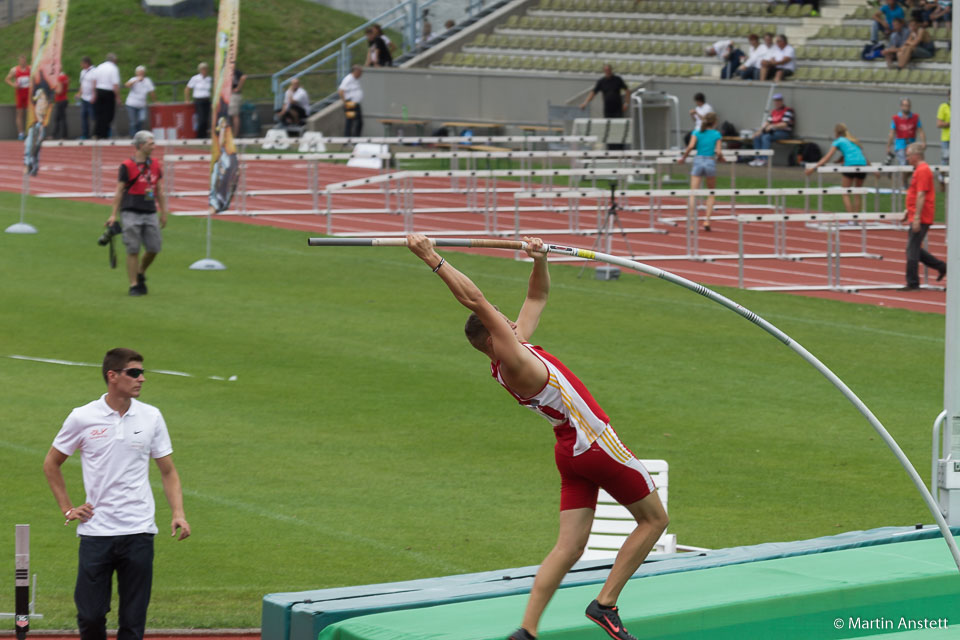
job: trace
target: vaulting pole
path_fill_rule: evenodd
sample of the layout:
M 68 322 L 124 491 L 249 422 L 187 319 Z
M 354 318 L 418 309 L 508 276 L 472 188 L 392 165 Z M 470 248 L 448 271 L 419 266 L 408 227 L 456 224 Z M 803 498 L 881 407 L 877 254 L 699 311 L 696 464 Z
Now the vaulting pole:
M 693 291 L 733 311 L 773 336 L 803 358 L 837 388 L 867 420 L 891 450 L 910 478 L 936 521 L 956 565 L 960 572 L 960 552 L 940 508 L 921 478 L 899 445 L 869 408 L 844 382 L 816 357 L 778 328 L 755 313 L 720 294 L 704 286 L 669 272 L 632 260 L 594 251 L 554 244 L 544 244 L 544 250 L 551 253 L 604 262 L 631 269 L 650 276 L 659 278 Z M 498 248 L 518 251 L 526 248 L 526 243 L 522 241 L 487 239 L 431 239 L 434 245 L 440 247 Z M 308 238 L 309 246 L 406 246 L 406 238 Z

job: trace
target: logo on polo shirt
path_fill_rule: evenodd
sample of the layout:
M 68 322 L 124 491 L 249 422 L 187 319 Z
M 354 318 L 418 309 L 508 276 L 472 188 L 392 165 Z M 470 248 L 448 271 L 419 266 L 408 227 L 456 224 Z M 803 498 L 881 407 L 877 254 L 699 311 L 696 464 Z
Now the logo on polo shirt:
M 97 439 L 107 437 L 107 432 L 110 427 L 106 427 L 101 429 L 95 429 L 91 430 L 89 438 L 93 439 Z

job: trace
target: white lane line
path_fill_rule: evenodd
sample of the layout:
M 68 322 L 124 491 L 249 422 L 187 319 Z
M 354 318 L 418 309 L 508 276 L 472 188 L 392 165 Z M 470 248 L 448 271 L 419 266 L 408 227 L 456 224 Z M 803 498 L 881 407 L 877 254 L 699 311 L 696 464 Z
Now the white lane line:
M 59 359 L 33 357 L 15 354 L 9 354 L 4 357 L 18 360 L 72 366 L 93 367 L 100 368 L 102 364 L 72 361 Z M 168 375 L 191 378 L 196 377 L 204 377 L 184 372 L 170 370 L 154 369 L 145 369 L 149 373 L 154 373 L 164 375 Z M 228 377 L 214 376 L 207 376 L 207 379 L 223 381 L 237 381 L 237 375 L 232 375 Z

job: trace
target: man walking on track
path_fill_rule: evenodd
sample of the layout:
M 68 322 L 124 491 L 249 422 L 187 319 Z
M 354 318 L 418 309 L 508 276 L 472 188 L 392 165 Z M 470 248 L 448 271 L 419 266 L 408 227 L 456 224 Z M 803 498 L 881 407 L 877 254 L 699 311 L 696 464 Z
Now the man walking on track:
M 149 478 L 149 461 L 153 457 L 159 469 L 163 489 L 171 510 L 171 535 L 183 540 L 190 535 L 190 527 L 185 518 L 180 480 L 172 459 L 172 446 L 165 422 L 159 410 L 138 400 L 144 380 L 143 357 L 134 350 L 119 348 L 107 351 L 103 361 L 102 372 L 108 392 L 98 399 L 72 411 L 57 435 L 43 465 L 45 475 L 67 524 L 78 519 L 77 534 L 80 538 L 78 572 L 74 597 L 81 640 L 107 640 L 106 615 L 110 611 L 112 575 L 116 571 L 119 603 L 117 640 L 142 640 L 151 590 L 155 535 L 158 531 L 155 521 L 155 504 Z M 86 501 L 77 507 L 69 497 L 61 468 L 68 457 L 79 449 Z
M 447 285 L 457 300 L 471 311 L 464 330 L 470 343 L 490 359 L 492 375 L 519 403 L 550 421 L 556 435 L 555 458 L 561 479 L 559 539 L 538 570 L 520 628 L 511 635 L 509 640 L 530 640 L 536 637 L 540 618 L 561 581 L 584 551 L 593 520 L 599 488 L 603 488 L 632 513 L 638 525 L 624 543 L 607 579 L 596 599 L 586 608 L 586 616 L 602 627 L 611 637 L 622 640 L 636 639 L 624 629 L 615 603 L 628 579 L 635 573 L 669 523 L 647 470 L 619 440 L 607 417 L 581 381 L 554 356 L 527 342 L 537 327 L 548 297 L 551 282 L 542 240 L 525 238 L 533 265 L 527 295 L 515 323 L 489 302 L 475 284 L 436 253 L 428 237 L 417 234 L 407 237 L 408 248 L 431 268 Z
M 932 170 L 924 160 L 924 145 L 915 142 L 906 147 L 906 158 L 908 163 L 914 167 L 906 198 L 906 208 L 902 221 L 910 225 L 908 237 L 906 269 L 906 286 L 900 289 L 904 291 L 920 289 L 918 269 L 920 262 L 938 271 L 937 281 L 942 280 L 947 270 L 947 264 L 931 254 L 923 248 L 923 241 L 935 218 L 936 195 Z

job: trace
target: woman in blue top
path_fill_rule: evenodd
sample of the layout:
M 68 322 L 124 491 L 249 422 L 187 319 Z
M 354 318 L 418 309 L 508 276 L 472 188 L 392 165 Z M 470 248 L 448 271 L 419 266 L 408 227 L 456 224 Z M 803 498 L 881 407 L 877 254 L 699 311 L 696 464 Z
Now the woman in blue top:
M 696 146 L 697 154 L 692 165 L 690 188 L 694 190 L 699 189 L 704 177 L 708 189 L 716 189 L 716 160 L 724 161 L 721 151 L 722 141 L 722 136 L 716 128 L 717 118 L 716 113 L 712 112 L 703 115 L 701 130 L 692 133 L 688 146 L 678 160 L 682 165 Z M 703 231 L 711 231 L 710 220 L 714 206 L 715 196 L 711 195 L 706 198 L 706 214 Z M 695 204 L 695 195 L 690 195 L 689 204 L 691 211 Z
M 807 169 L 805 173 L 809 176 L 830 160 L 837 151 L 841 152 L 843 159 L 843 166 L 848 167 L 860 167 L 868 165 L 862 146 L 859 141 L 847 128 L 845 124 L 839 122 L 834 129 L 835 139 L 832 143 L 830 149 L 819 162 Z M 854 172 L 843 172 L 842 183 L 842 188 L 862 187 L 866 177 L 866 173 Z M 861 195 L 850 196 L 844 193 L 843 200 L 847 212 L 858 212 L 861 207 Z

